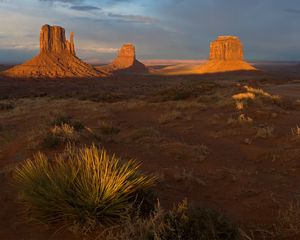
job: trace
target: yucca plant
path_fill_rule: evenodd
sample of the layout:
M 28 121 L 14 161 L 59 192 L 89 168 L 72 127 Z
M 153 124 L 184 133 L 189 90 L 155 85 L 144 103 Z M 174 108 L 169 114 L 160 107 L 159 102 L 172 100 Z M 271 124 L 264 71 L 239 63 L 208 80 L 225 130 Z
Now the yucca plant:
M 137 194 L 151 187 L 155 181 L 154 177 L 143 175 L 139 172 L 140 165 L 132 160 L 123 164 L 115 155 L 110 156 L 104 149 L 100 150 L 94 146 L 76 150 L 69 148 L 63 153 L 59 155 L 52 161 L 47 158 L 44 154 L 40 153 L 34 156 L 33 160 L 27 160 L 15 170 L 14 177 L 14 182 L 20 193 L 20 199 L 27 207 L 29 214 L 35 219 L 47 223 L 61 222 L 67 225 L 80 224 L 85 225 L 112 224 L 126 218 L 135 204 L 136 199 L 138 199 Z

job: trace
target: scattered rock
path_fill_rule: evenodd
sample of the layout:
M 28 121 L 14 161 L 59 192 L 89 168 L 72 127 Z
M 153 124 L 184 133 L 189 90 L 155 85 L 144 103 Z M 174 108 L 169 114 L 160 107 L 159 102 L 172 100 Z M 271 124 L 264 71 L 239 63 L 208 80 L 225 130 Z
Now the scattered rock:
M 83 77 L 81 78 L 90 77 L 99 77 L 106 75 L 100 71 L 98 71 L 88 64 L 79 59 L 76 55 L 74 43 L 74 35 L 72 31 L 70 34 L 70 41 L 66 40 L 65 29 L 59 26 L 44 25 L 41 29 L 40 34 L 40 53 L 32 59 L 20 65 L 14 67 L 3 72 L 6 76 L 20 78 L 48 78 Z

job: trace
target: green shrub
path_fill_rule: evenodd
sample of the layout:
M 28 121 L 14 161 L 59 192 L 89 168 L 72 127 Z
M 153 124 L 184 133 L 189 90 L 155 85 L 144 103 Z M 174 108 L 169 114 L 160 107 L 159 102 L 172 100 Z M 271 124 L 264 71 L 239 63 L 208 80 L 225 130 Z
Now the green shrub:
M 59 155 L 53 160 L 49 160 L 44 154 L 40 153 L 34 156 L 33 160 L 27 160 L 14 171 L 14 182 L 20 194 L 20 200 L 27 206 L 28 212 L 34 219 L 47 223 L 53 223 L 58 222 L 62 223 L 66 226 L 76 225 L 93 227 L 99 224 L 111 224 L 119 222 L 124 218 L 127 218 L 137 198 L 137 193 L 150 188 L 155 181 L 153 177 L 142 175 L 139 171 L 140 166 L 136 162 L 132 160 L 126 163 L 121 163 L 119 159 L 114 155 L 110 156 L 104 149 L 100 150 L 94 146 L 77 150 L 69 148 L 63 153 Z

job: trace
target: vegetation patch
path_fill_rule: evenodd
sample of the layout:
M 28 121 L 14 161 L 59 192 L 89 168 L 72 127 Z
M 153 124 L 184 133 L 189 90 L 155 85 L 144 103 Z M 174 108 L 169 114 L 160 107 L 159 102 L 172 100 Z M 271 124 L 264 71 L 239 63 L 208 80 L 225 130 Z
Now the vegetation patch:
M 131 240 L 197 240 L 238 240 L 240 236 L 239 232 L 236 226 L 232 223 L 224 216 L 212 210 L 189 207 L 186 200 L 182 202 L 169 211 L 164 211 L 159 205 L 155 211 L 148 219 L 135 218 L 131 218 L 122 227 L 112 229 L 106 232 L 106 237 L 104 234 L 98 238 L 100 239 Z
M 158 122 L 162 124 L 165 124 L 170 122 L 181 118 L 182 116 L 181 112 L 177 111 L 170 111 L 172 112 L 168 112 L 161 115 L 160 116 L 158 119 Z
M 159 131 L 152 127 L 144 127 L 133 130 L 127 137 L 127 138 L 130 142 L 141 143 L 152 142 L 156 142 L 160 140 L 161 139 L 161 135 Z
M 19 195 L 20 199 L 25 205 L 29 215 L 35 219 L 46 224 L 59 222 L 66 226 L 70 226 L 78 224 L 82 226 L 94 227 L 101 224 L 106 225 L 114 224 L 129 216 L 133 204 L 136 204 L 137 195 L 151 187 L 155 183 L 155 178 L 140 173 L 140 165 L 133 160 L 123 163 L 114 155 L 110 156 L 104 149 L 100 150 L 94 146 L 79 149 L 67 148 L 65 152 L 56 156 L 55 159 L 48 159 L 44 154 L 40 153 L 36 154 L 32 160 L 28 160 L 16 168 L 13 176 L 15 185 L 20 194 Z
M 114 126 L 112 122 L 102 121 L 100 123 L 99 121 L 99 126 L 100 130 L 103 135 L 114 135 L 119 133 L 120 131 L 120 129 Z
M 15 108 L 15 105 L 13 103 L 7 102 L 2 102 L 4 103 L 0 103 L 0 111 L 11 110 Z
M 55 127 L 56 126 L 61 126 L 65 124 L 66 124 L 74 128 L 74 130 L 78 131 L 84 129 L 84 125 L 81 121 L 77 120 L 74 120 L 71 116 L 67 115 L 58 115 L 51 121 L 51 125 Z

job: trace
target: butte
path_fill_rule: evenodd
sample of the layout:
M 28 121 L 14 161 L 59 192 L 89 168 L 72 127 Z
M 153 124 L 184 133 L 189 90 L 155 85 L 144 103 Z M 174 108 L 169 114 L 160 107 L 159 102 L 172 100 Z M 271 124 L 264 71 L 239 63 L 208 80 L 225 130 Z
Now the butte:
M 135 47 L 132 43 L 127 43 L 122 46 L 117 55 L 117 56 L 114 61 L 110 64 L 102 66 L 97 67 L 96 69 L 109 73 L 126 73 L 131 74 L 129 73 L 135 74 L 148 73 L 148 69 L 147 68 L 144 64 L 137 60 L 136 55 Z
M 77 78 L 100 77 L 105 76 L 105 74 L 95 69 L 91 66 L 81 60 L 76 56 L 74 42 L 74 35 L 72 31 L 70 34 L 70 41 L 66 40 L 65 29 L 59 26 L 43 25 L 40 32 L 40 53 L 32 59 L 20 65 L 14 67 L 3 72 L 5 76 L 16 78 Z
M 252 71 L 257 69 L 252 66 L 244 60 L 243 45 L 238 37 L 234 36 L 219 36 L 216 40 L 212 41 L 210 45 L 210 56 L 208 62 L 195 69 L 197 73 L 216 73 L 220 72 L 241 71 Z

